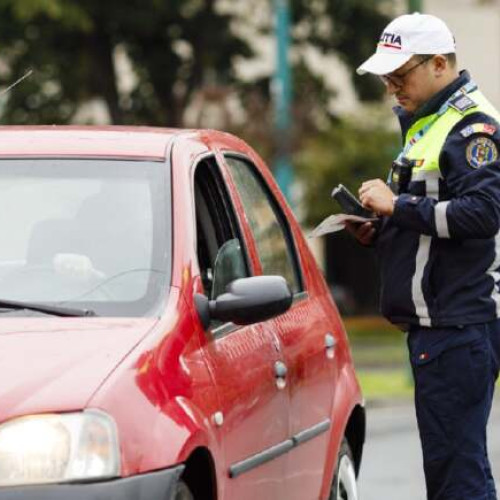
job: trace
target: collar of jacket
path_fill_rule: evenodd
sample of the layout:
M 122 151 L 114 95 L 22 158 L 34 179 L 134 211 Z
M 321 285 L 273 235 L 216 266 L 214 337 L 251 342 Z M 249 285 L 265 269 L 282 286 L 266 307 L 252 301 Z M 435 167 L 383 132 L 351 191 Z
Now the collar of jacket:
M 464 69 L 457 78 L 447 86 L 435 94 L 414 113 L 410 113 L 406 111 L 400 106 L 395 106 L 393 109 L 399 120 L 403 137 L 404 138 L 410 127 L 419 119 L 437 112 L 445 101 L 463 86 L 468 83 L 471 79 L 469 72 Z

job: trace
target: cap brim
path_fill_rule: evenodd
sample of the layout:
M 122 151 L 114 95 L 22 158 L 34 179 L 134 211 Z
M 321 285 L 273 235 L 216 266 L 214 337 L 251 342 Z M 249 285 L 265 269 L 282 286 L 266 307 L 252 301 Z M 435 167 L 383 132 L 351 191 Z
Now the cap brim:
M 413 54 L 375 53 L 356 70 L 359 75 L 370 73 L 377 75 L 384 75 L 392 72 L 399 68 L 412 58 Z

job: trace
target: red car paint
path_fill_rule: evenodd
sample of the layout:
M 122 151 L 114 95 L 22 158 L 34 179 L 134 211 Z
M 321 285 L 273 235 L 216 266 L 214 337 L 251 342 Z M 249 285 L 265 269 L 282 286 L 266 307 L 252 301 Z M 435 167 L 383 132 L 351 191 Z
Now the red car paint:
M 110 414 L 117 423 L 121 449 L 121 472 L 124 477 L 165 468 L 187 461 L 196 449 L 203 448 L 210 454 L 218 499 L 328 499 L 340 444 L 350 421 L 351 432 L 358 432 L 352 416 L 363 409 L 362 398 L 355 374 L 344 327 L 326 285 L 294 217 L 265 164 L 249 146 L 233 136 L 215 131 L 188 131 L 131 127 L 3 127 L 0 133 L 0 158 L 103 158 L 164 161 L 165 168 L 171 168 L 172 198 L 172 267 L 170 287 L 159 318 L 20 318 L 0 319 L 0 423 L 22 415 L 96 408 Z M 194 176 L 199 159 L 213 154 L 237 216 L 252 275 L 262 274 L 262 266 L 247 215 L 225 157 L 227 153 L 242 155 L 256 167 L 287 219 L 302 274 L 303 290 L 287 312 L 271 320 L 234 329 L 228 334 L 217 338 L 203 328 L 192 297 L 203 291 L 197 248 Z M 329 429 L 277 458 L 236 477 L 230 477 L 229 467 L 328 420 Z M 279 360 L 287 366 L 286 388 L 277 388 L 273 365 Z M 335 346 L 327 349 L 325 335 L 332 335 Z

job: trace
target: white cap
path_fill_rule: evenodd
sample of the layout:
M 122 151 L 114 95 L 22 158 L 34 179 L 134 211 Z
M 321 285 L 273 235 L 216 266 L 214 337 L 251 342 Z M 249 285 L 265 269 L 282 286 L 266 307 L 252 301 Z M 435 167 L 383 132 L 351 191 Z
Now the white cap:
M 400 16 L 393 20 L 384 30 L 379 41 L 376 52 L 357 69 L 357 73 L 361 75 L 368 72 L 379 75 L 391 73 L 403 65 L 415 54 L 447 54 L 455 52 L 455 42 L 452 33 L 443 21 L 435 16 L 417 13 Z

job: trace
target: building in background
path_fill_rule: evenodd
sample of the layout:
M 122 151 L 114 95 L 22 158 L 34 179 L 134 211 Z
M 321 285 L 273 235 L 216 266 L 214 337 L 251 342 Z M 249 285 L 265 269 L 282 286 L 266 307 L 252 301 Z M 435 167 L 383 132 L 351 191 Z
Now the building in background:
M 427 0 L 424 5 L 426 12 L 442 18 L 448 25 L 455 36 L 457 47 L 459 67 L 468 69 L 479 86 L 495 107 L 500 106 L 500 0 Z

